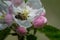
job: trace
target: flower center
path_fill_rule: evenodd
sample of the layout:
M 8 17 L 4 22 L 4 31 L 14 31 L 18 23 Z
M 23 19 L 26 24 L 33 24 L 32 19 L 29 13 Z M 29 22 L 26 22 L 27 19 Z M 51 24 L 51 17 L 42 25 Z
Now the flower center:
M 18 14 L 14 17 L 21 20 L 27 20 L 28 15 L 29 13 L 29 9 L 28 11 L 26 7 L 24 10 L 23 8 L 23 10 L 20 14 L 18 11 Z
M 29 11 L 26 7 L 22 12 L 22 13 L 27 19 L 28 13 L 29 15 Z
M 25 20 L 27 19 L 25 16 L 20 13 L 18 13 L 15 17 L 16 19 Z

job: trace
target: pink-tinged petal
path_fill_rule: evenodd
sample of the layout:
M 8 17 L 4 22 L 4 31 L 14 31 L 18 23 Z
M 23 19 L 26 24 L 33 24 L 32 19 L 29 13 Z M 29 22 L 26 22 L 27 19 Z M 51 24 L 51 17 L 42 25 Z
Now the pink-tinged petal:
M 8 25 L 12 24 L 13 18 L 11 14 L 6 14 L 5 17 L 5 21 Z
M 46 16 L 46 14 L 47 13 L 43 12 L 42 11 L 41 16 Z
M 19 34 L 23 35 L 23 36 L 27 34 L 27 32 L 26 28 L 22 27 L 17 27 L 16 32 Z
M 13 13 L 13 8 L 11 4 L 8 8 L 8 13 L 11 14 Z
M 33 22 L 34 28 L 39 28 L 44 26 L 47 22 L 47 18 L 43 16 L 38 16 L 40 17 L 35 18 Z
M 24 1 L 22 0 L 11 0 L 11 2 L 15 5 L 19 5 Z

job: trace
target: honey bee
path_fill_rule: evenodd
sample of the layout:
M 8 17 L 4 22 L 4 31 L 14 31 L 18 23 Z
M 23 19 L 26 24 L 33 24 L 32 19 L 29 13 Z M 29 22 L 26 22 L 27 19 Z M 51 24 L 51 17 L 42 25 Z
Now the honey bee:
M 17 19 L 23 20 L 27 20 L 26 16 L 22 15 L 24 14 L 19 13 L 14 17 Z

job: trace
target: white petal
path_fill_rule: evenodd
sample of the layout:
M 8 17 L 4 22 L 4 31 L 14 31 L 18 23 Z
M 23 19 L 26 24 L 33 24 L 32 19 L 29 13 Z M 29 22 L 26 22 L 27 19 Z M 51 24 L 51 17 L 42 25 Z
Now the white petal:
M 12 3 L 9 1 L 4 1 L 9 7 Z
M 33 8 L 38 9 L 40 9 L 42 6 L 41 1 L 39 0 L 28 0 L 27 4 Z
M 16 13 L 21 11 L 19 10 L 13 6 L 13 8 L 14 14 L 18 14 Z
M 43 11 L 45 14 L 45 9 L 43 7 L 37 10 L 39 11 L 36 12 L 36 16 L 40 16 L 40 15 Z
M 16 19 L 14 15 L 13 16 L 13 17 L 16 23 L 21 26 L 27 28 L 31 27 L 32 26 L 31 22 L 27 21 L 29 20 L 24 20 L 24 21 Z
M 26 8 L 30 11 L 34 10 L 29 6 L 27 4 Z
M 38 10 L 36 9 L 30 9 L 30 11 L 28 15 L 29 17 L 26 18 L 31 21 L 32 21 L 37 14 L 36 14 Z
M 22 9 L 19 5 L 18 7 L 13 6 L 14 15 L 15 14 L 19 13 L 17 12 L 22 13 L 23 7 Z
M 46 13 L 44 12 L 46 12 L 43 6 L 42 8 L 40 8 L 42 12 Z
M 0 30 L 3 30 L 9 26 L 6 24 L 0 24 Z
M 3 15 L 0 11 L 0 16 L 2 16 Z
M 30 16 L 26 18 L 30 21 L 34 21 L 33 20 L 36 15 L 35 13 L 31 13 L 27 16 Z
M 29 21 L 25 20 L 26 21 L 16 20 L 16 23 L 23 27 L 28 28 L 32 26 L 32 25 Z

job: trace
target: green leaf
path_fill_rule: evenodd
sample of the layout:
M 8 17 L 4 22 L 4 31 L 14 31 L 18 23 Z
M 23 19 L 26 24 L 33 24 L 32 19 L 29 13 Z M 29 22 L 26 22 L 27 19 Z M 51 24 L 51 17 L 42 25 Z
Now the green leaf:
M 44 34 L 51 40 L 60 40 L 60 30 L 50 25 L 47 25 L 43 28 L 39 29 L 39 33 L 40 32 L 46 33 Z
M 18 35 L 18 40 L 24 40 L 26 38 L 23 36 Z
M 24 0 L 26 4 L 26 2 L 29 0 Z
M 26 40 L 37 40 L 37 37 L 31 34 L 29 35 L 27 35 Z
M 8 27 L 7 29 L 0 31 L 0 40 L 4 40 L 9 34 L 10 33 L 10 29 Z
M 35 27 L 34 30 L 34 35 L 37 33 L 37 29 Z

